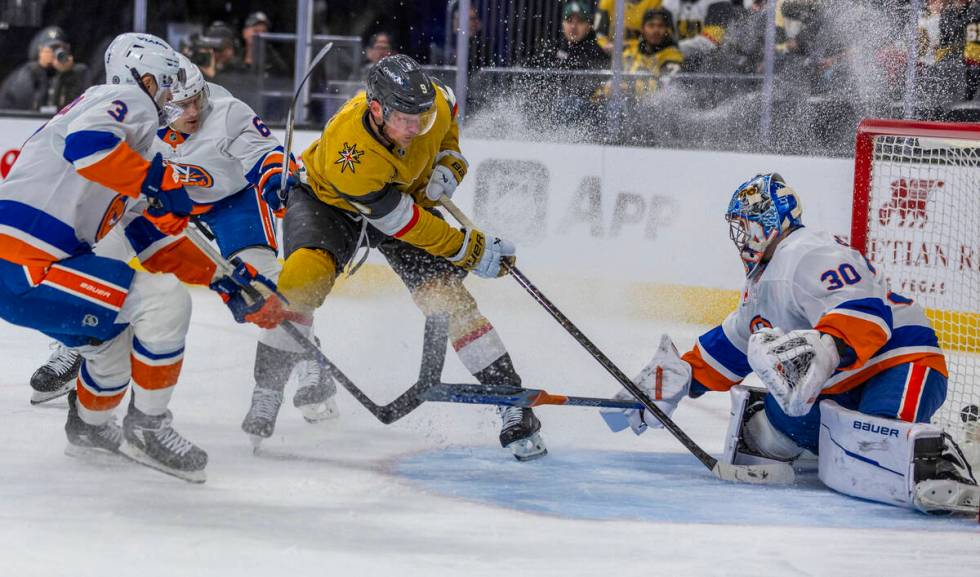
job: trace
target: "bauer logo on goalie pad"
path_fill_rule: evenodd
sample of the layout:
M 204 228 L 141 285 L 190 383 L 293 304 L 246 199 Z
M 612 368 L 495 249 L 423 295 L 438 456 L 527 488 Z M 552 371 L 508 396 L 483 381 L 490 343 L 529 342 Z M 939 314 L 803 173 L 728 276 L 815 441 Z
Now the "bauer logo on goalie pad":
M 899 434 L 899 430 L 897 429 L 874 424 L 872 423 L 854 420 L 853 423 L 853 428 L 859 430 L 879 434 L 888 437 L 893 437 L 898 438 Z

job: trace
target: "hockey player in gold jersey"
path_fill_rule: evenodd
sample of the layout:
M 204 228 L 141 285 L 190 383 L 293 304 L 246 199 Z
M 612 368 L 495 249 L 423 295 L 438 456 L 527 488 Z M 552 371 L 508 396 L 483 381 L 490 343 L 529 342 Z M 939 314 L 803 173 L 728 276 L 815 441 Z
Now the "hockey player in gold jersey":
M 409 289 L 416 304 L 426 316 L 448 315 L 450 341 L 464 365 L 481 383 L 520 386 L 521 381 L 501 340 L 461 282 L 469 270 L 486 279 L 503 275 L 505 262 L 513 262 L 515 250 L 511 243 L 476 230 L 459 230 L 449 225 L 434 209 L 443 194 L 450 198 L 468 169 L 459 148 L 455 98 L 451 90 L 430 79 L 414 60 L 402 54 L 383 58 L 369 72 L 366 91 L 352 97 L 327 124 L 320 138 L 303 151 L 304 174 L 288 199 L 283 233 L 286 260 L 277 286 L 294 311 L 310 317 L 329 293 L 339 272 L 354 261 L 357 251 L 377 248 Z M 512 448 L 519 461 L 545 455 L 546 451 L 538 433 L 541 424 L 530 409 L 511 407 L 502 411 L 501 445 Z

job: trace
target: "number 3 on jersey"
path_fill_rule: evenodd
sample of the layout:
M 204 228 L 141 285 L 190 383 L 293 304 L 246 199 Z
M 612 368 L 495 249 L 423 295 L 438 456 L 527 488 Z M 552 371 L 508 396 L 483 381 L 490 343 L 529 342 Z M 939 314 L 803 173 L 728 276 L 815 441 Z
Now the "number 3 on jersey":
M 127 105 L 122 100 L 114 100 L 111 104 L 111 108 L 107 112 L 112 118 L 119 122 L 123 122 L 128 111 Z
M 821 274 L 820 279 L 822 282 L 826 283 L 825 288 L 830 291 L 839 289 L 846 285 L 852 285 L 860 282 L 861 277 L 854 267 L 848 263 L 844 263 L 837 268 L 828 270 Z

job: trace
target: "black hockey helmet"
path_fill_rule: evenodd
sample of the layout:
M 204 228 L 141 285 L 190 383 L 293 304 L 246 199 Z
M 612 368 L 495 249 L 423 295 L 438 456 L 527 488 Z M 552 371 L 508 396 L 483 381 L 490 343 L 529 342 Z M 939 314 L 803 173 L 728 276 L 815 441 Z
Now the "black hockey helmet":
M 389 55 L 380 60 L 370 69 L 367 80 L 367 101 L 377 100 L 381 105 L 386 120 L 392 111 L 397 111 L 407 114 L 422 114 L 432 109 L 435 99 L 435 89 L 430 78 L 415 60 L 404 54 Z

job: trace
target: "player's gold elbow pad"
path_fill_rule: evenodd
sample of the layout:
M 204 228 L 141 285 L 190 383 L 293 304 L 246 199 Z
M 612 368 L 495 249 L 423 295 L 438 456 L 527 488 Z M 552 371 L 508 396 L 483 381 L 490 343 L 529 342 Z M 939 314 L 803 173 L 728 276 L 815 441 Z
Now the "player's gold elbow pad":
M 290 304 L 290 308 L 298 312 L 311 313 L 320 306 L 333 287 L 337 268 L 333 257 L 327 252 L 312 248 L 301 248 L 292 253 L 286 260 L 279 276 L 277 288 Z

